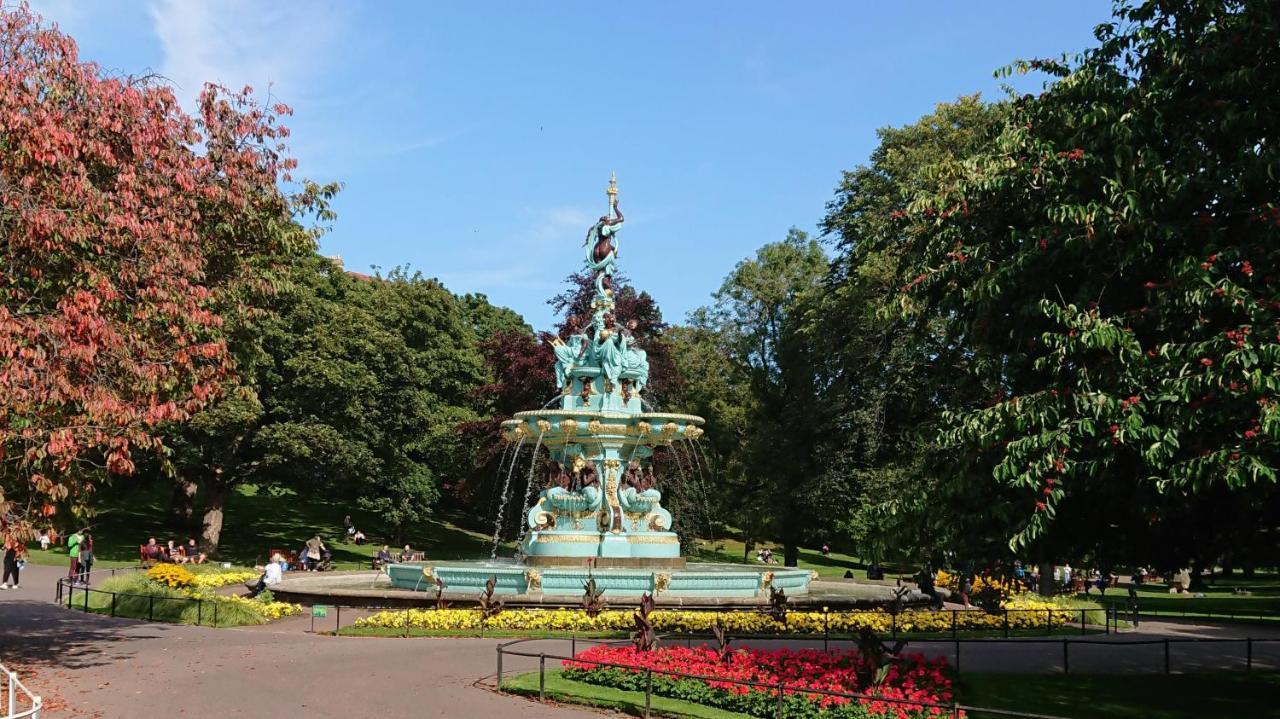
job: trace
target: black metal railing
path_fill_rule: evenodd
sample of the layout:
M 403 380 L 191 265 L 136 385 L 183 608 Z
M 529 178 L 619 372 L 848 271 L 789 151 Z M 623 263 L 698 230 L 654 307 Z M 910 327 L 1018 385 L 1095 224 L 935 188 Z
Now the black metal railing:
M 664 676 L 679 679 L 689 679 L 719 685 L 728 684 L 763 690 L 777 697 L 775 718 L 782 719 L 786 716 L 785 700 L 788 695 L 806 697 L 829 697 L 861 702 L 878 702 L 909 710 L 937 710 L 933 716 L 949 716 L 956 719 L 966 714 L 980 714 L 1021 719 L 1065 719 L 1057 716 L 963 705 L 955 702 L 946 703 L 894 698 L 868 694 L 787 685 L 782 681 L 771 683 L 740 679 L 701 675 L 670 670 L 636 666 L 579 658 L 573 650 L 570 656 L 541 652 L 537 653 L 512 650 L 512 646 L 528 642 L 546 640 L 522 639 L 497 645 L 496 687 L 501 692 L 504 675 L 504 657 L 538 658 L 538 700 L 546 700 L 546 660 L 567 661 L 598 667 L 618 669 L 645 675 L 643 716 L 647 719 L 652 715 L 653 676 Z

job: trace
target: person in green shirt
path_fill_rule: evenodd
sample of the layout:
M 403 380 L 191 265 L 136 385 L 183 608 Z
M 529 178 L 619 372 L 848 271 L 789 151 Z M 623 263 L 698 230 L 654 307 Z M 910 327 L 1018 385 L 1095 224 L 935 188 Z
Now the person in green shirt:
M 79 573 L 79 563 L 80 545 L 82 541 L 82 536 L 80 531 L 76 531 L 67 538 L 69 562 L 68 578 L 72 584 L 78 579 Z

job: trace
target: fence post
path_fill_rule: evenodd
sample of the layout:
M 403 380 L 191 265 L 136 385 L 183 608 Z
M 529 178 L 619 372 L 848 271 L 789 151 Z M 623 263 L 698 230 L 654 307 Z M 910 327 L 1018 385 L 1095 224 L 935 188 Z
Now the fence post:
M 16 673 L 8 670 L 7 675 L 8 703 L 8 716 L 13 716 L 17 714 L 15 685 L 16 683 Z
M 956 673 L 959 674 L 961 664 L 960 660 L 961 656 L 961 642 L 957 637 L 955 640 L 955 663 Z
M 1246 638 L 1246 671 L 1251 671 L 1252 667 L 1253 649 L 1252 638 Z
M 1010 625 L 1009 622 L 1009 610 L 1005 609 L 1003 613 L 1004 615 L 1004 638 L 1009 638 Z
M 341 605 L 335 605 L 336 618 L 335 621 L 335 635 L 338 635 L 340 632 L 340 619 Z
M 784 697 L 783 692 L 784 684 L 780 681 L 777 685 L 777 698 L 776 719 L 783 719 L 784 712 L 783 699 Z
M 545 653 L 539 655 L 539 700 L 545 700 Z
M 1052 623 L 1052 619 L 1053 609 L 1048 609 L 1050 610 L 1046 610 L 1047 618 L 1046 632 L 1046 636 L 1051 636 L 1053 627 Z
M 1070 642 L 1064 636 L 1063 643 L 1063 664 L 1064 674 L 1069 674 L 1069 646 Z
M 1080 632 L 1082 636 L 1086 634 L 1086 610 L 1081 608 L 1080 613 Z
M 823 608 L 824 626 L 824 652 L 828 651 L 829 631 L 829 616 L 826 610 L 826 607 Z
M 83 612 L 87 613 L 89 610 L 89 595 L 90 591 L 87 585 L 85 586 L 84 593 Z
M 213 615 L 212 626 L 217 627 L 218 605 L 216 601 L 213 605 Z
M 406 608 L 405 611 L 404 626 L 405 624 L 404 633 L 404 637 L 408 637 L 410 632 L 409 631 L 409 609 Z M 483 622 L 480 629 L 483 634 Z
M 576 657 L 576 633 L 571 634 L 571 657 Z
M 148 598 L 149 599 L 148 606 L 148 622 L 153 621 L 153 617 L 154 603 L 155 595 L 149 595 Z
M 1164 638 L 1164 666 L 1166 675 L 1170 674 L 1170 642 L 1168 638 Z
M 957 638 L 957 610 L 952 609 L 951 612 L 951 627 L 953 639 Z
M 898 631 L 897 620 L 897 614 L 895 613 L 891 615 L 892 617 L 892 630 L 891 634 L 894 640 L 896 640 Z
M 197 626 L 201 626 L 202 614 L 202 601 L 197 598 Z
M 500 691 L 501 689 L 501 684 L 503 673 L 503 648 L 501 644 L 496 647 L 497 657 L 496 688 Z
M 116 594 L 113 592 L 111 595 L 110 616 L 114 618 L 116 615 Z
M 652 682 L 652 670 L 646 667 L 645 702 L 644 715 L 645 719 L 649 719 L 651 708 Z

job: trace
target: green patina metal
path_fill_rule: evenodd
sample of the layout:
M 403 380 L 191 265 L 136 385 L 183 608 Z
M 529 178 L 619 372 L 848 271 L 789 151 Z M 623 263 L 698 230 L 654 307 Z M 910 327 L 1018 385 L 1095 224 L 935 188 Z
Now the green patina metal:
M 520 549 L 528 565 L 495 564 L 393 565 L 387 571 L 394 585 L 422 590 L 424 576 L 439 577 L 454 591 L 480 587 L 489 576 L 496 576 L 498 593 L 579 593 L 588 571 L 594 570 L 598 583 L 616 594 L 662 593 L 690 596 L 761 597 L 773 586 L 796 592 L 807 591 L 809 571 L 744 567 L 685 567 L 671 513 L 662 506 L 661 479 L 655 475 L 651 459 L 655 449 L 700 438 L 704 420 L 699 416 L 644 411 L 643 394 L 649 379 L 649 361 L 629 330 L 616 321 L 613 287 L 623 216 L 618 208 L 616 180 L 612 179 L 607 190 L 608 210 L 588 231 L 584 244 L 587 268 L 595 274 L 590 322 L 581 322 L 565 341 L 554 340 L 555 376 L 561 392 L 558 408 L 520 412 L 502 425 L 504 439 L 518 444 L 533 443 L 550 451 L 550 459 L 536 503 L 527 511 L 525 537 Z

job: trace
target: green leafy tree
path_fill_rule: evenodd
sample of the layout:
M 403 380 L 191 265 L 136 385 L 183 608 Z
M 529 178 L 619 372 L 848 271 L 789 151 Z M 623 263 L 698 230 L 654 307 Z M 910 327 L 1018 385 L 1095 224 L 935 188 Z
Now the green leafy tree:
M 763 246 L 754 257 L 738 263 L 715 295 L 715 305 L 695 315 L 706 332 L 713 332 L 751 391 L 751 411 L 738 435 L 742 441 L 734 451 L 744 464 L 745 484 L 738 502 L 751 512 L 753 522 L 784 544 L 786 564 L 795 565 L 800 544 L 822 532 L 829 523 L 830 497 L 838 490 L 827 483 L 836 477 L 825 471 L 824 463 L 816 455 L 823 426 L 824 407 L 820 399 L 826 381 L 821 372 L 822 363 L 806 330 L 829 263 L 821 247 L 804 232 L 792 229 L 785 240 Z
M 835 240 L 835 254 L 811 337 L 826 354 L 832 385 L 826 396 L 834 414 L 828 435 L 830 471 L 847 479 L 853 501 L 841 503 L 848 511 L 843 527 L 854 551 L 872 560 L 942 561 L 946 553 L 988 559 L 1005 554 L 1005 533 L 1017 517 L 1006 509 L 1008 491 L 954 472 L 953 456 L 936 441 L 943 410 L 982 405 L 998 388 L 984 376 L 950 323 L 924 314 L 901 312 L 900 276 L 913 239 L 899 220 L 911 196 L 936 189 L 945 168 L 959 164 L 990 142 L 1006 110 L 972 95 L 943 105 L 911 125 L 879 131 L 880 142 L 867 164 L 845 173 L 823 223 L 823 231 Z
M 1186 529 L 1185 519 L 1237 495 L 1274 506 L 1280 441 L 1280 301 L 1276 281 L 1280 256 L 1280 147 L 1280 9 L 1274 3 L 1187 1 L 1118 6 L 1115 21 L 1097 28 L 1098 45 L 1071 61 L 1037 60 L 1016 64 L 1012 71 L 1041 70 L 1053 77 L 1041 95 L 1013 98 L 1008 118 L 991 144 L 965 161 L 942 169 L 937 188 L 916 193 L 898 222 L 908 243 L 901 300 L 907 311 L 944 322 L 1000 390 L 989 406 L 948 411 L 942 438 L 974 476 L 986 476 L 1017 492 L 1024 521 L 1011 535 L 1015 549 L 1064 539 L 1056 524 L 1099 541 L 1124 539 L 1139 529 L 1167 539 Z M 1182 560 L 1210 561 L 1190 547 Z

